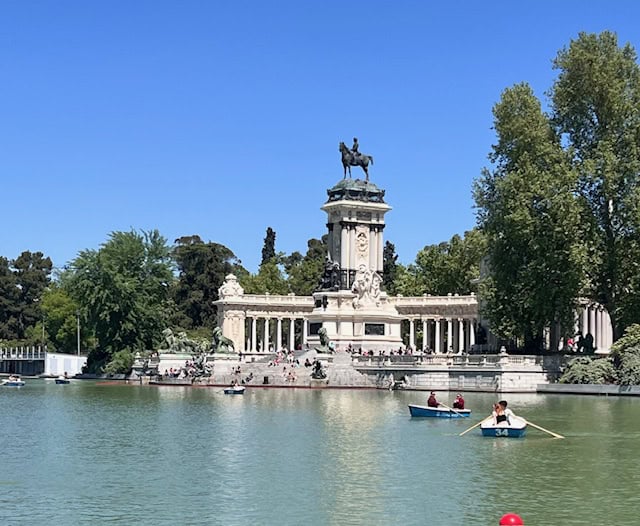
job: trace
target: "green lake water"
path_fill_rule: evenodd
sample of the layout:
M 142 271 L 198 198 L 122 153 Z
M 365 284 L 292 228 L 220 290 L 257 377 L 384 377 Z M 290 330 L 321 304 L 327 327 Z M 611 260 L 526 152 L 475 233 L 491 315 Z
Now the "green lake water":
M 539 425 L 567 436 L 558 441 L 530 427 L 525 439 L 484 439 L 477 428 L 461 438 L 457 435 L 487 415 L 495 396 L 466 393 L 467 406 L 475 412 L 470 419 L 410 419 L 407 403 L 425 404 L 426 396 L 417 392 L 269 389 L 248 389 L 244 396 L 225 396 L 216 388 L 164 387 L 104 384 L 78 381 L 62 386 L 48 380 L 28 380 L 25 388 L 0 388 L 0 428 L 2 439 L 0 473 L 0 524 L 237 525 L 496 525 L 506 512 L 520 513 L 526 526 L 613 525 L 640 525 L 640 399 L 549 395 L 506 395 L 513 410 Z M 454 393 L 439 393 L 443 401 L 451 403 Z

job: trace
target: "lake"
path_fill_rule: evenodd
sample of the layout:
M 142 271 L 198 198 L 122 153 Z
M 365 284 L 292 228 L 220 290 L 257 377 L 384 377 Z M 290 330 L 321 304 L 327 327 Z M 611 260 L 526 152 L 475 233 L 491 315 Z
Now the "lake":
M 375 390 L 310 390 L 249 388 L 244 396 L 229 396 L 214 388 L 119 385 L 82 381 L 57 386 L 52 380 L 28 380 L 25 388 L 0 388 L 2 447 L 0 478 L 0 524 L 9 524 L 264 525 L 496 525 L 504 512 L 520 513 L 526 526 L 634 525 L 640 522 L 640 399 L 565 395 L 505 395 L 514 412 L 567 438 L 560 441 L 530 427 L 524 439 L 484 439 L 477 428 L 462 437 L 457 435 L 488 414 L 495 395 L 467 393 L 465 399 L 474 413 L 469 419 L 410 419 L 407 403 L 426 404 L 426 393 Z M 443 402 L 451 404 L 454 393 L 438 393 Z

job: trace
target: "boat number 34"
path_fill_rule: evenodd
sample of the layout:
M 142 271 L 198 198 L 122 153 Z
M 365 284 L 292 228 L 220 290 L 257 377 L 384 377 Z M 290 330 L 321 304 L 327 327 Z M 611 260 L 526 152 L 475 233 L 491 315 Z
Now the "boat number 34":
M 495 431 L 495 435 L 498 436 L 508 436 L 509 434 L 509 429 L 505 429 L 507 428 L 503 429 L 496 429 Z

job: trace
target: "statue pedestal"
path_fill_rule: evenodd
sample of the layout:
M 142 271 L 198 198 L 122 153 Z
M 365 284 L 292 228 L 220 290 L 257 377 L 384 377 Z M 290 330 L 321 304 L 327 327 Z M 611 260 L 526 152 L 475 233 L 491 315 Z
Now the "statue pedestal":
M 320 327 L 325 328 L 329 338 L 337 350 L 345 350 L 350 344 L 354 350 L 361 348 L 365 350 L 395 350 L 403 345 L 400 332 L 401 318 L 394 306 L 387 301 L 386 293 L 381 293 L 377 301 L 366 302 L 356 301 L 357 295 L 348 290 L 320 292 L 314 293 L 314 302 L 316 306 L 309 317 L 309 328 L 308 343 L 311 348 L 319 346 L 320 342 L 318 331 Z

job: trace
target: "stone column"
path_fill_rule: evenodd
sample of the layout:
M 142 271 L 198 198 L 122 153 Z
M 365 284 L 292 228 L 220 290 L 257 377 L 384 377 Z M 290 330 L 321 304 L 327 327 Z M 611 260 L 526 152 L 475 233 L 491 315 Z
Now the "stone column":
M 381 274 L 383 271 L 383 252 L 384 248 L 383 235 L 383 224 L 378 228 L 377 239 L 377 256 L 378 260 L 377 269 Z
M 348 265 L 348 231 L 346 226 L 341 226 L 341 233 L 340 264 L 342 269 L 346 269 Z
M 289 350 L 295 350 L 295 319 L 290 317 L 289 322 Z
M 428 344 L 428 338 L 427 323 L 427 319 L 423 317 L 422 322 L 422 331 L 423 337 L 422 346 L 422 350 L 424 350 Z
M 356 260 L 355 255 L 356 257 L 355 250 L 355 229 L 350 225 L 348 236 L 349 240 L 348 253 L 348 265 L 347 265 L 349 269 L 355 269 Z
M 580 333 L 581 333 L 583 337 L 587 334 L 588 330 L 588 306 L 584 306 L 583 308 L 582 315 L 582 325 Z
M 415 332 L 414 319 L 412 318 L 408 320 L 409 322 L 409 346 L 413 349 L 415 349 Z
M 302 340 L 302 345 L 306 345 L 308 341 L 307 337 L 308 333 L 308 321 L 305 317 L 303 320 Z
M 375 270 L 377 269 L 377 247 L 376 245 L 377 241 L 376 230 L 374 226 L 370 224 L 369 231 L 369 259 L 368 264 L 370 269 Z
M 269 318 L 265 318 L 264 321 L 264 341 L 263 345 L 264 345 L 263 349 L 264 353 L 269 351 L 270 340 L 270 336 L 269 332 L 270 328 L 269 324 L 270 320 Z
M 453 350 L 453 322 L 452 318 L 447 318 L 447 341 L 446 350 L 447 354 L 450 350 Z
M 251 338 L 251 351 L 256 353 L 257 349 L 257 317 L 253 315 L 252 319 Z
M 475 321 L 476 320 L 473 319 L 469 320 L 469 351 L 471 351 L 472 346 L 475 345 Z
M 597 345 L 598 349 L 604 349 L 604 321 L 603 310 L 601 306 L 597 311 Z
M 434 350 L 437 355 L 441 352 L 441 333 L 440 320 L 438 317 L 435 321 L 435 348 Z
M 276 338 L 277 342 L 274 346 L 276 351 L 280 350 L 282 347 L 282 318 L 278 317 L 277 320 Z
M 589 308 L 589 331 L 594 338 L 594 343 L 595 341 L 595 324 L 596 326 L 595 319 L 595 309 L 592 305 Z
M 458 352 L 462 352 L 464 350 L 465 344 L 465 340 L 464 321 L 461 317 L 458 320 Z

